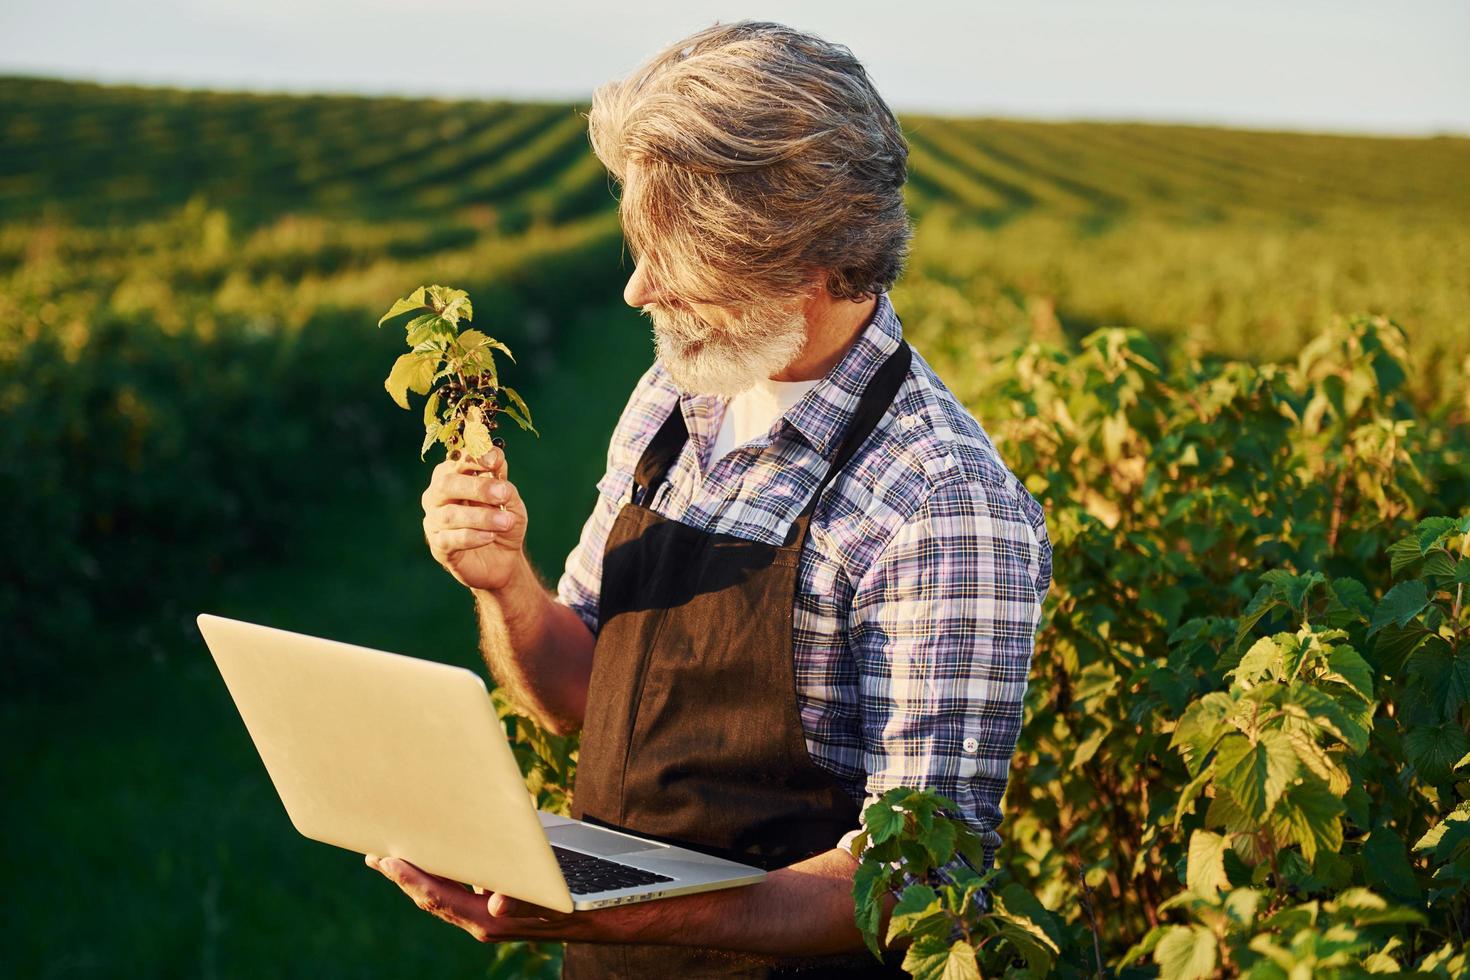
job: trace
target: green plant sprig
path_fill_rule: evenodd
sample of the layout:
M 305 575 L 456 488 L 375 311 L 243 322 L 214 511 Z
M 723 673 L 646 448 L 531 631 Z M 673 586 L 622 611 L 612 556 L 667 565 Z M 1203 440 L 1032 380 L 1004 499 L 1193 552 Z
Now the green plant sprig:
M 503 412 L 522 428 L 537 436 L 527 404 L 514 389 L 500 384 L 493 353 L 498 350 L 515 361 L 507 345 L 475 329 L 460 329 L 460 320 L 472 320 L 472 304 L 465 291 L 439 285 L 422 286 L 395 302 L 377 323 L 380 328 L 387 320 L 405 313 L 426 310 L 406 323 L 406 341 L 411 351 L 398 357 L 383 385 L 399 407 L 410 409 L 407 394 L 410 390 L 427 396 L 423 415 L 425 435 L 420 454 L 422 460 L 433 443 L 443 443 L 448 458 L 479 457 L 505 442 L 492 434 L 498 427 L 496 415 Z
M 860 863 L 854 874 L 853 892 L 856 923 L 874 957 L 883 958 L 879 940 L 885 894 L 899 895 L 886 931 L 885 943 L 910 940 L 901 969 L 921 980 L 978 980 L 983 975 L 1013 975 L 1008 970 L 1013 960 L 1025 961 L 1025 976 L 1047 976 L 1055 964 L 1062 939 L 1061 927 L 1041 903 L 1013 881 L 989 895 L 1000 869 L 991 867 L 982 874 L 971 869 L 984 867 L 984 847 L 978 834 L 959 819 L 945 815 L 959 810 L 953 801 L 931 790 L 899 786 L 887 791 L 862 811 L 862 830 L 849 847 Z

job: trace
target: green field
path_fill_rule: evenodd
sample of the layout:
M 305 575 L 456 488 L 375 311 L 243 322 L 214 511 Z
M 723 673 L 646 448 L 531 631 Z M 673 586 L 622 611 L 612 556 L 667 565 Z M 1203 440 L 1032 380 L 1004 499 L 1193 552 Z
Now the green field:
M 588 147 L 582 105 L 211 93 L 0 77 L 0 530 L 12 566 L 0 595 L 5 634 L 0 709 L 6 835 L 3 912 L 13 938 L 1 960 L 14 975 L 484 975 L 492 953 L 422 915 L 352 856 L 299 838 L 289 825 L 191 622 L 204 609 L 475 666 L 472 607 L 428 555 L 417 525 L 429 464 L 416 460 L 418 414 L 399 411 L 380 387 L 402 335 L 372 326 L 393 299 L 426 282 L 468 289 L 482 329 L 508 342 L 542 439 L 511 434 L 512 471 L 531 507 L 533 560 L 553 581 L 591 503 L 607 436 L 630 387 L 652 355 L 645 321 L 618 299 L 631 265 L 621 247 L 613 188 Z M 1013 354 L 1032 339 L 1074 358 L 1053 375 L 1101 391 L 1117 374 L 1085 370 L 1083 339 L 1100 327 L 1133 327 L 1171 377 L 1215 356 L 1288 363 L 1346 313 L 1383 314 L 1407 333 L 1402 398 L 1380 391 L 1384 416 L 1410 419 L 1420 483 L 1382 504 L 1369 485 L 1413 482 L 1394 465 L 1370 473 L 1366 443 L 1346 453 L 1364 485 L 1348 518 L 1341 537 L 1362 545 L 1328 570 L 1383 587 L 1386 569 L 1371 570 L 1381 538 L 1435 509 L 1465 511 L 1470 385 L 1470 138 L 1390 139 L 1166 126 L 904 116 L 912 151 L 909 202 L 918 227 L 911 262 L 892 299 L 910 337 L 973 409 L 1047 506 L 1057 542 L 1099 543 L 1071 505 L 1115 523 L 1141 504 L 1126 467 L 1169 448 L 1121 395 L 1131 435 L 1121 445 L 1073 403 L 1073 420 L 1095 441 L 1027 442 L 1075 392 L 1063 386 L 1041 400 L 1047 361 Z M 1235 616 L 1253 588 L 1236 573 L 1265 537 L 1238 542 L 1230 575 L 1185 582 L 1158 636 L 1215 585 Z M 1053 909 L 1076 898 L 1036 849 L 1011 857 Z M 1122 489 L 1066 482 L 1044 468 L 1095 453 L 1114 465 L 1085 475 Z M 1069 589 L 1062 573 L 1101 574 L 1094 564 L 1058 570 L 1058 621 L 1095 599 Z M 1119 907 L 1108 958 L 1139 937 L 1137 911 Z M 1079 671 L 1076 635 L 1038 653 Z M 1151 581 L 1115 601 L 1151 603 L 1169 586 Z M 1097 840 L 1137 838 L 1071 814 Z M 1026 735 L 1027 765 L 1047 766 L 1045 740 Z M 1028 784 L 1036 814 L 1070 812 Z M 1349 376 L 1364 350 L 1351 346 L 1329 368 Z M 1300 534 L 1321 516 L 1301 510 L 1286 521 Z M 1282 562 L 1297 568 L 1313 550 L 1303 545 Z M 1118 869 L 1091 865 L 1097 889 Z M 1337 442 L 1310 458 L 1343 457 Z M 1353 528 L 1380 513 L 1381 529 Z

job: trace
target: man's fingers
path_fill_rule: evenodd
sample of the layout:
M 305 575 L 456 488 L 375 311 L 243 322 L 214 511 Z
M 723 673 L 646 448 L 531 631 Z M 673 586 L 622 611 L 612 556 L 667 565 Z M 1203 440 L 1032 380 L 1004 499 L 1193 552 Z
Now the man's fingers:
M 364 862 L 393 881 L 422 909 L 463 930 L 481 943 L 511 939 L 528 939 L 547 936 L 546 923 L 568 918 L 561 913 L 472 886 L 468 888 L 463 884 L 424 871 L 406 861 L 396 858 L 381 858 L 368 853 Z
M 461 473 L 450 473 L 434 480 L 425 491 L 421 500 L 425 514 L 429 513 L 435 508 L 448 503 L 467 501 L 491 506 L 510 505 L 519 498 L 514 484 L 499 478 L 469 476 Z
M 435 509 L 426 519 L 427 527 L 436 530 L 453 530 L 464 529 L 494 531 L 507 531 L 515 525 L 516 514 L 493 507 L 446 504 Z
M 497 918 L 533 918 L 545 921 L 566 917 L 563 913 L 508 896 L 502 893 L 491 892 L 486 902 L 486 907 L 490 915 Z
M 399 886 L 420 908 L 463 928 L 473 928 L 481 911 L 479 899 L 468 892 L 459 884 L 424 871 L 399 858 L 381 858 L 376 867 Z
M 503 479 L 507 477 L 507 463 L 504 451 L 497 446 L 488 453 L 478 457 L 471 457 L 464 453 L 458 461 L 450 461 L 458 472 L 474 475 L 486 473 Z
M 472 550 L 495 542 L 499 535 L 493 531 L 461 528 L 461 529 L 435 532 L 438 552 L 447 555 L 455 552 Z

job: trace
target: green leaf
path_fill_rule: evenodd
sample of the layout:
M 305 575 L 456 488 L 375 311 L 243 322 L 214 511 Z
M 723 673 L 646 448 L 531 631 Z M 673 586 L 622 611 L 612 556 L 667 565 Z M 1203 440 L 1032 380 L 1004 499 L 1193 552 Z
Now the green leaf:
M 894 839 L 899 848 L 901 863 L 907 871 L 918 876 L 922 876 L 930 869 L 934 867 L 929 851 L 918 840 L 911 837 L 900 837 Z
M 432 285 L 427 288 L 427 302 L 434 310 L 454 322 L 459 318 L 461 309 L 468 304 L 468 297 L 465 291 L 439 285 Z
M 1390 675 L 1394 674 L 1404 661 L 1431 633 L 1419 625 L 1400 627 L 1390 625 L 1384 628 L 1377 634 L 1372 651 L 1375 659 L 1382 671 Z
M 1453 576 L 1453 580 L 1456 584 L 1465 585 L 1470 585 L 1470 558 L 1460 558 L 1456 564 Z
M 1431 724 L 1455 718 L 1463 705 L 1470 700 L 1470 648 L 1457 652 L 1443 636 L 1428 635 L 1403 666 L 1408 680 L 1397 703 L 1402 716 L 1410 725 Z
M 1207 768 L 1199 772 L 1182 791 L 1176 804 L 1174 816 L 1172 822 L 1172 829 L 1177 830 L 1185 814 L 1191 812 L 1193 803 L 1213 773 Z
M 1336 699 L 1323 690 L 1305 685 L 1296 685 L 1291 690 L 1291 702 L 1303 710 L 1314 723 L 1336 736 L 1352 748 L 1355 753 L 1361 755 L 1367 748 L 1371 730 L 1363 724 Z
M 1249 924 L 1253 922 L 1260 906 L 1265 899 L 1265 895 L 1261 891 L 1246 887 L 1239 887 L 1230 891 L 1224 898 L 1223 905 L 1227 915 L 1237 924 Z
M 1426 553 L 1442 539 L 1455 531 L 1457 523 L 1452 517 L 1431 517 L 1421 521 L 1416 528 L 1417 544 L 1421 553 Z
M 1289 783 L 1299 773 L 1300 763 L 1289 739 L 1280 730 L 1270 730 L 1263 732 L 1254 746 L 1243 736 L 1231 735 L 1222 740 L 1218 749 L 1215 770 L 1215 782 L 1229 791 L 1250 816 L 1261 819 L 1274 807 Z
M 1083 765 L 1094 757 L 1097 751 L 1111 731 L 1110 727 L 1106 725 L 1097 727 L 1084 739 L 1075 746 L 1070 759 L 1069 766 L 1074 769 Z
M 903 812 L 881 798 L 864 809 L 862 816 L 863 824 L 868 830 L 874 843 L 882 843 L 896 837 L 904 827 L 905 816 Z
M 1002 917 L 998 919 L 999 935 L 1018 952 L 1026 960 L 1028 975 L 1033 976 L 1048 976 L 1056 958 L 1056 951 L 1043 935 L 1019 921 Z
M 1454 557 L 1444 550 L 1437 550 L 1425 556 L 1425 562 L 1419 574 L 1427 576 L 1431 575 L 1453 580 L 1456 573 L 1456 561 Z
M 501 392 L 510 400 L 511 405 L 505 407 L 505 411 L 523 428 L 539 436 L 532 423 L 529 409 L 525 402 L 515 389 L 508 387 L 501 387 Z
M 877 939 L 883 908 L 882 898 L 887 892 L 887 868 L 880 862 L 869 859 L 861 862 L 854 873 L 853 893 L 856 923 L 873 955 L 881 960 L 881 952 Z
M 409 405 L 406 396 L 408 389 L 420 394 L 427 394 L 435 370 L 437 359 L 410 352 L 399 356 L 396 360 L 384 385 L 389 394 L 401 408 L 408 409 Z
M 1344 804 L 1323 785 L 1315 780 L 1308 780 L 1291 787 L 1286 792 L 1282 809 L 1285 822 L 1290 829 L 1290 838 L 1300 845 L 1304 857 L 1309 863 L 1314 862 L 1319 849 L 1334 852 L 1341 850 L 1343 834 L 1340 818 L 1345 809 Z
M 1188 889 L 1202 895 L 1212 895 L 1230 886 L 1224 867 L 1224 854 L 1229 846 L 1229 839 L 1219 834 L 1197 829 L 1190 837 L 1186 876 Z
M 454 290 L 439 314 L 452 324 L 457 325 L 460 319 L 472 319 L 472 307 L 467 293 L 461 290 Z
M 1319 572 L 1297 575 L 1292 575 L 1281 570 L 1266 573 L 1267 576 L 1278 575 L 1278 582 L 1283 598 L 1296 614 L 1301 612 L 1312 591 L 1328 582 L 1326 576 Z
M 428 450 L 434 443 L 440 439 L 441 431 L 441 426 L 436 423 L 430 423 L 426 428 L 425 437 L 421 446 L 420 458 L 423 460 Z
M 1207 755 L 1219 740 L 1231 727 L 1226 720 L 1235 709 L 1235 702 L 1224 692 L 1213 692 L 1189 705 L 1177 724 L 1170 741 L 1170 747 L 1179 750 L 1191 775 L 1198 773 Z
M 1328 657 L 1328 664 L 1330 672 L 1325 676 L 1329 679 L 1341 681 L 1353 689 L 1366 701 L 1371 701 L 1374 693 L 1373 678 L 1373 670 L 1354 649 L 1346 646 L 1334 646 Z
M 1155 926 L 1144 937 L 1128 949 L 1119 963 L 1119 967 L 1125 967 L 1151 953 L 1166 933 L 1174 927 L 1170 926 Z
M 1308 729 L 1288 729 L 1287 734 L 1293 745 L 1302 764 L 1321 780 L 1335 796 L 1344 796 L 1352 785 L 1348 774 L 1317 742 L 1315 734 Z
M 965 827 L 959 827 L 956 842 L 956 851 L 974 870 L 983 872 L 986 858 L 984 844 L 979 835 Z
M 397 300 L 388 311 L 378 321 L 379 328 L 389 319 L 402 313 L 422 308 L 426 305 L 424 287 L 419 287 L 407 297 Z
M 1470 801 L 1462 801 L 1454 810 L 1435 826 L 1425 833 L 1414 845 L 1414 851 L 1429 851 L 1433 860 L 1439 862 L 1447 860 L 1460 845 L 1470 841 Z
M 914 884 L 905 889 L 890 918 L 886 940 L 890 945 L 899 937 L 905 935 L 916 938 L 927 935 L 942 939 L 947 937 L 950 919 L 942 907 L 939 897 L 932 888 L 921 884 Z
M 1419 579 L 1399 583 L 1388 592 L 1375 610 L 1370 626 L 1370 634 L 1392 623 L 1404 627 L 1428 605 L 1429 599 L 1425 583 Z
M 1003 887 L 996 896 L 997 907 L 1005 913 L 1019 920 L 1024 920 L 1033 924 L 1055 951 L 1059 951 L 1066 943 L 1066 936 L 1062 925 L 1054 914 L 1029 890 L 1015 882 L 1010 882 Z
M 961 939 L 947 945 L 943 940 L 925 937 L 911 945 L 901 967 L 917 980 L 979 980 L 980 976 L 974 948 Z
M 441 391 L 436 389 L 431 392 L 425 402 L 423 416 L 423 420 L 426 427 L 433 425 L 437 427 L 440 422 L 439 415 L 439 410 L 441 398 Z
M 530 432 L 539 438 L 539 432 L 531 425 L 529 420 L 522 415 L 517 409 L 509 405 L 502 405 L 501 412 L 514 421 L 524 430 Z
M 1410 729 L 1403 738 L 1405 756 L 1427 783 L 1439 783 L 1448 780 L 1451 776 L 1456 762 L 1470 750 L 1470 738 L 1456 720 L 1452 718 L 1433 726 L 1421 726 Z
M 432 343 L 436 346 L 454 341 L 455 337 L 455 328 L 453 324 L 442 317 L 432 313 L 417 317 L 409 322 L 406 327 L 406 341 L 408 345 L 415 348 Z
M 1335 597 L 1345 608 L 1361 614 L 1365 617 L 1371 614 L 1372 604 L 1365 585 L 1353 578 L 1344 576 L 1332 580 L 1329 587 Z
M 1274 591 L 1270 585 L 1262 585 L 1254 596 L 1243 615 L 1238 619 L 1233 647 L 1238 649 L 1262 618 L 1281 605 L 1280 601 L 1274 598 Z
M 1422 893 L 1412 867 L 1407 858 L 1405 842 L 1384 822 L 1373 829 L 1364 844 L 1362 855 L 1362 868 L 1364 879 L 1368 884 L 1380 887 L 1397 898 L 1417 904 L 1422 900 Z
M 930 829 L 920 832 L 919 840 L 928 852 L 934 865 L 941 866 L 951 860 L 954 855 L 957 833 L 954 823 L 948 819 L 936 819 Z
M 1280 662 L 1280 651 L 1274 639 L 1267 637 L 1263 637 L 1250 647 L 1233 670 L 1226 672 L 1226 676 L 1234 676 L 1237 682 L 1244 688 L 1250 688 L 1262 679 L 1274 673 L 1272 668 Z
M 486 338 L 485 347 L 502 352 L 514 363 L 516 360 L 510 349 L 503 343 L 493 338 Z
M 1390 567 L 1392 575 L 1396 578 L 1403 572 L 1420 562 L 1423 556 L 1418 546 L 1417 539 L 1411 536 L 1394 543 L 1387 548 L 1386 552 L 1390 558 Z
M 1217 943 L 1214 934 L 1207 928 L 1201 925 L 1171 927 L 1159 940 L 1153 952 L 1154 960 L 1159 967 L 1161 980 L 1199 980 L 1212 974 L 1215 970 L 1217 955 Z

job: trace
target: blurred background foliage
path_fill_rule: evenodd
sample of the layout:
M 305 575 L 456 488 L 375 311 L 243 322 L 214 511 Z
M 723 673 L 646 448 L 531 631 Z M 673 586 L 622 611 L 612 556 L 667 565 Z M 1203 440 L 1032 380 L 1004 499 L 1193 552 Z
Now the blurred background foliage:
M 5 957 L 18 974 L 504 974 L 529 969 L 524 951 L 490 952 L 416 911 L 353 856 L 295 836 L 192 622 L 201 609 L 479 668 L 472 605 L 423 544 L 419 414 L 394 408 L 381 382 L 403 338 L 372 326 L 391 301 L 422 282 L 452 283 L 474 297 L 478 327 L 517 351 L 514 380 L 533 408 L 542 439 L 510 433 L 511 473 L 532 505 L 531 552 L 553 582 L 590 506 L 614 418 L 652 354 L 644 320 L 619 300 L 631 264 L 622 249 L 613 188 L 587 145 L 583 105 L 231 94 L 0 77 L 0 537 L 6 544 L 0 686 L 6 919 L 19 939 Z M 1075 903 L 1079 888 L 1117 911 L 1116 952 L 1142 929 L 1177 875 L 1145 824 L 1111 825 L 1106 794 L 1138 791 L 1124 719 L 1180 621 L 1239 612 L 1260 570 L 1315 567 L 1386 587 L 1376 551 L 1422 515 L 1464 512 L 1470 385 L 1470 140 L 1349 137 L 1170 126 L 906 117 L 916 238 L 907 272 L 891 296 L 910 338 L 990 430 L 1006 459 L 1049 509 L 1059 571 L 1008 810 L 1017 873 L 1048 905 Z M 1322 431 L 1269 439 L 1276 361 L 1299 392 L 1337 390 L 1322 374 L 1341 376 L 1343 405 L 1315 409 Z M 1107 689 L 1084 694 L 1062 680 L 1093 662 L 1110 661 Z M 1387 337 L 1398 378 L 1373 374 L 1367 335 Z M 1394 418 L 1412 428 L 1397 446 L 1369 436 Z M 1188 546 L 1163 556 L 1145 542 L 1176 533 Z M 1192 423 L 1182 407 L 1196 394 L 1211 405 Z M 1392 317 L 1368 332 L 1350 312 Z M 1192 452 L 1193 470 L 1165 465 Z

